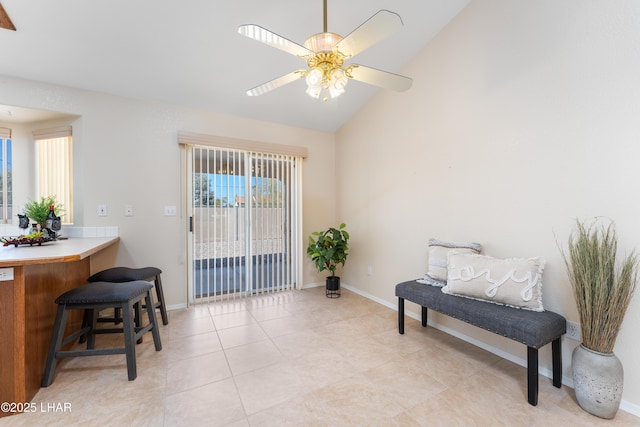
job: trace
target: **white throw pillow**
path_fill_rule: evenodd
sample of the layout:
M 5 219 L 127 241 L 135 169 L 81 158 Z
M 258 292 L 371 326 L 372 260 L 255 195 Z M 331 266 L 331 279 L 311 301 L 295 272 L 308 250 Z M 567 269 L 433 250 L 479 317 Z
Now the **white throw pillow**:
M 435 282 L 432 284 L 442 286 L 446 283 L 447 277 L 447 256 L 449 252 L 454 249 L 458 251 L 475 254 L 480 253 L 481 249 L 481 245 L 478 243 L 462 242 L 448 242 L 435 239 L 429 239 L 428 271 L 425 280 L 431 279 Z
M 526 259 L 519 258 L 499 259 L 484 255 L 461 253 L 455 250 L 449 252 L 447 284 L 441 289 L 444 293 L 462 296 L 534 311 L 544 311 L 542 300 L 542 276 L 545 263 L 537 257 Z

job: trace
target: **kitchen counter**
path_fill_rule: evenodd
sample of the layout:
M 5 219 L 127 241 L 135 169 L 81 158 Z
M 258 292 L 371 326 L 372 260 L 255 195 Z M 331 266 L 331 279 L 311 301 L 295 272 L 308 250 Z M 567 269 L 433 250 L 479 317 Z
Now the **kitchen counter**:
M 63 240 L 57 240 L 44 243 L 40 246 L 36 245 L 32 246 L 25 245 L 16 247 L 12 245 L 4 247 L 0 247 L 0 267 L 12 267 L 20 265 L 35 264 L 41 264 L 76 261 L 82 260 L 119 241 L 119 237 L 98 237 L 94 238 L 71 238 Z
M 106 237 L 102 238 L 72 238 L 44 243 L 40 246 L 14 246 L 0 247 L 0 402 L 21 403 L 29 402 L 40 388 L 44 368 L 57 308 L 54 300 L 64 292 L 87 283 L 90 272 L 90 260 L 91 256 L 118 242 L 119 237 Z M 66 334 L 80 326 L 83 312 L 75 310 L 70 313 Z M 12 413 L 0 412 L 0 417 L 12 415 Z

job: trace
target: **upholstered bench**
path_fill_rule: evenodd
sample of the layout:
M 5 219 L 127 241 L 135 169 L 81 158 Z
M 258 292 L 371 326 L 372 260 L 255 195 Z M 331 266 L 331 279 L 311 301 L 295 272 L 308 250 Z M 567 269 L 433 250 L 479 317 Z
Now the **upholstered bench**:
M 533 406 L 537 406 L 538 390 L 538 349 L 551 342 L 552 346 L 553 386 L 561 388 L 562 366 L 560 338 L 566 331 L 566 318 L 551 311 L 531 311 L 443 293 L 440 287 L 423 284 L 414 280 L 396 284 L 395 293 L 398 298 L 398 326 L 400 334 L 404 334 L 404 299 L 422 306 L 421 318 L 422 326 L 427 326 L 427 309 L 431 309 L 494 333 L 527 345 L 528 402 Z

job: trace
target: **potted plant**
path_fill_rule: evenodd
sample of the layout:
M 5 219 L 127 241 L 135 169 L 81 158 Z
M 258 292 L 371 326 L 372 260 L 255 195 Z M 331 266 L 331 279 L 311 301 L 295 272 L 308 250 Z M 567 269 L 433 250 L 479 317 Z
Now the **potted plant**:
M 50 210 L 50 206 L 53 205 L 56 215 L 60 216 L 62 209 L 62 205 L 58 204 L 55 196 L 46 196 L 48 197 L 43 197 L 38 201 L 31 200 L 24 205 L 24 214 L 35 223 L 40 225 L 41 229 L 45 229 L 45 224 Z
M 578 220 L 576 227 L 568 242 L 568 254 L 563 251 L 563 255 L 576 302 L 581 324 L 582 344 L 574 349 L 572 356 L 572 366 L 575 394 L 579 405 L 588 412 L 600 417 L 609 419 L 614 417 L 619 407 L 622 395 L 623 381 L 623 369 L 619 360 L 612 351 L 638 280 L 638 255 L 633 251 L 618 261 L 617 256 L 617 238 L 614 225 L 611 221 L 608 226 L 593 224 L 586 226 Z
M 332 227 L 324 231 L 314 232 L 309 237 L 309 243 L 307 249 L 307 253 L 311 258 L 319 272 L 326 270 L 330 270 L 331 276 L 326 277 L 326 293 L 327 297 L 340 297 L 340 278 L 334 274 L 339 263 L 343 266 L 347 259 L 349 234 L 345 229 L 346 225 L 342 222 L 338 229 Z

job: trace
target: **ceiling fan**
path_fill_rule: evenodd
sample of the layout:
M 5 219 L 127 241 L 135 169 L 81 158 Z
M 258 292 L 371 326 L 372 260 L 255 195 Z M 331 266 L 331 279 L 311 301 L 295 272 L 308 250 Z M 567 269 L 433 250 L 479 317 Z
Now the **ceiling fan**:
M 323 0 L 323 15 L 324 19 L 323 32 L 311 36 L 301 45 L 276 34 L 260 26 L 251 24 L 240 26 L 238 30 L 240 34 L 299 57 L 306 61 L 308 69 L 296 70 L 248 90 L 247 95 L 258 96 L 304 77 L 307 85 L 306 93 L 315 98 L 321 98 L 326 101 L 328 97 L 335 98 L 344 92 L 347 82 L 352 79 L 383 88 L 398 91 L 405 91 L 411 87 L 412 79 L 407 77 L 357 64 L 344 65 L 345 60 L 349 59 L 402 28 L 403 24 L 399 14 L 382 9 L 345 37 L 327 31 L 327 0 Z

